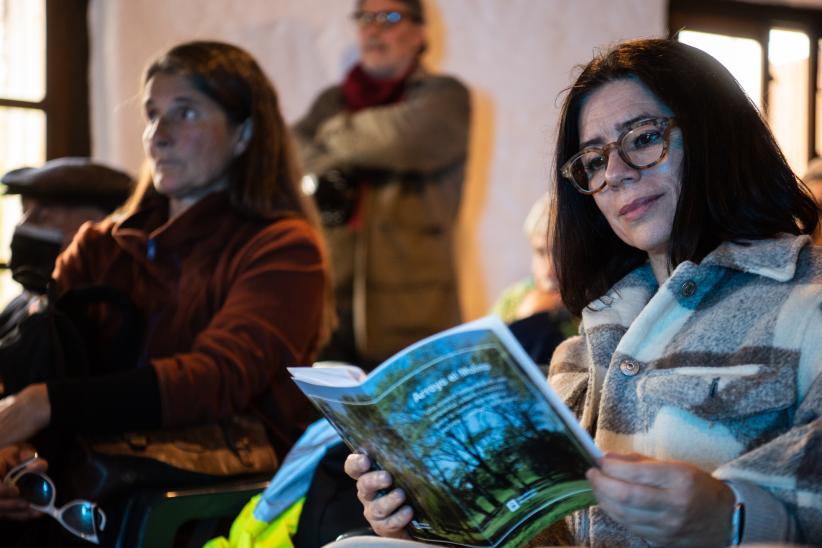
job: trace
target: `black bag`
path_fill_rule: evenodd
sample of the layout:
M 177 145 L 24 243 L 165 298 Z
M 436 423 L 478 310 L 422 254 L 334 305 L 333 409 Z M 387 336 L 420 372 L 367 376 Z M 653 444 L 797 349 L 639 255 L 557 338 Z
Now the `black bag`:
M 66 471 L 61 476 L 61 491 L 74 493 L 77 497 L 100 501 L 141 488 L 202 486 L 234 478 L 273 472 L 277 466 L 277 458 L 263 425 L 255 416 L 236 415 L 220 422 L 175 429 L 163 429 L 142 433 L 132 432 L 114 436 L 68 436 L 46 429 L 34 440 L 39 451 L 54 465 L 49 468 Z M 31 384 L 58 378 L 87 378 L 136 368 L 143 357 L 143 320 L 136 308 L 125 294 L 110 286 L 89 286 L 72 289 L 57 298 L 54 283 L 50 280 L 43 295 L 32 294 L 16 299 L 0 317 L 6 323 L 0 323 L 0 370 L 6 395 L 16 393 Z
M 142 323 L 135 307 L 122 292 L 107 286 L 92 286 L 73 289 L 58 298 L 54 281 L 48 281 L 43 294 L 24 294 L 12 301 L 0 315 L 0 377 L 3 381 L 3 394 L 14 394 L 31 384 L 55 378 L 79 378 L 133 368 L 140 356 L 142 339 Z M 103 330 L 95 318 L 95 312 L 103 307 L 107 308 L 107 324 Z

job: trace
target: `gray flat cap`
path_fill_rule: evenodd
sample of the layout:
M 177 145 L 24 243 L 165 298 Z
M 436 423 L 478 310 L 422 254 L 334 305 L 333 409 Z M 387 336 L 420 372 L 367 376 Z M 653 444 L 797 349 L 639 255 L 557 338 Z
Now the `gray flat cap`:
M 122 204 L 130 194 L 134 185 L 132 177 L 123 172 L 92 161 L 84 157 L 66 157 L 49 161 L 37 168 L 26 167 L 9 171 L 0 180 L 5 187 L 5 194 L 18 194 L 22 196 L 34 198 L 52 203 L 92 205 L 111 212 Z

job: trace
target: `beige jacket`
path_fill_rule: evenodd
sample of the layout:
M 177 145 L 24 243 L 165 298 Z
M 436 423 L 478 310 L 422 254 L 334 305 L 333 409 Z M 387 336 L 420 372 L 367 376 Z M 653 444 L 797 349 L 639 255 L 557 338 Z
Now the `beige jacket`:
M 334 169 L 344 172 L 368 171 L 368 185 L 362 201 L 362 224 L 358 231 L 345 226 L 326 229 L 335 275 L 335 286 L 338 302 L 352 306 L 356 347 L 361 356 L 378 362 L 419 339 L 460 322 L 453 239 L 463 185 L 470 120 L 470 100 L 468 90 L 455 78 L 432 75 L 420 68 L 410 77 L 402 102 L 351 113 L 345 110 L 341 86 L 334 86 L 321 93 L 305 116 L 294 128 L 306 172 L 320 175 Z

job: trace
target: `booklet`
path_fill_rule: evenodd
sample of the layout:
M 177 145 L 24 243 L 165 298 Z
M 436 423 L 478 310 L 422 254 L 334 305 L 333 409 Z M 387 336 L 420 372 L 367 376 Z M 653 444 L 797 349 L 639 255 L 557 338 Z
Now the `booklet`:
M 415 515 L 408 532 L 417 540 L 466 546 L 519 546 L 569 512 L 595 504 L 585 473 L 602 454 L 504 324 L 497 317 L 486 317 L 426 338 L 398 353 L 367 375 L 354 366 L 323 361 L 312 367 L 288 368 L 296 383 L 332 424 L 352 451 L 366 453 L 375 466 L 389 472 L 405 493 Z

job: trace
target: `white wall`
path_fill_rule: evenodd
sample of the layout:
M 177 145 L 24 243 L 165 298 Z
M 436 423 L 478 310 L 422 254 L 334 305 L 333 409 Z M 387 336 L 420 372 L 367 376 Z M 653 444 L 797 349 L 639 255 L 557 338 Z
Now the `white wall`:
M 529 273 L 529 248 L 520 226 L 532 202 L 547 189 L 560 94 L 575 74 L 573 67 L 589 60 L 595 49 L 621 39 L 666 35 L 666 0 L 427 0 L 430 38 L 428 66 L 459 76 L 472 90 L 475 110 L 468 183 L 463 210 L 461 266 L 463 307 L 468 317 L 481 316 L 502 288 Z M 193 39 L 217 39 L 239 44 L 256 56 L 278 89 L 285 117 L 291 122 L 298 120 L 320 88 L 339 80 L 356 56 L 353 28 L 347 19 L 355 0 L 90 0 L 92 119 L 94 156 L 137 173 L 141 161 L 139 93 L 140 72 L 151 58 L 176 43 Z

